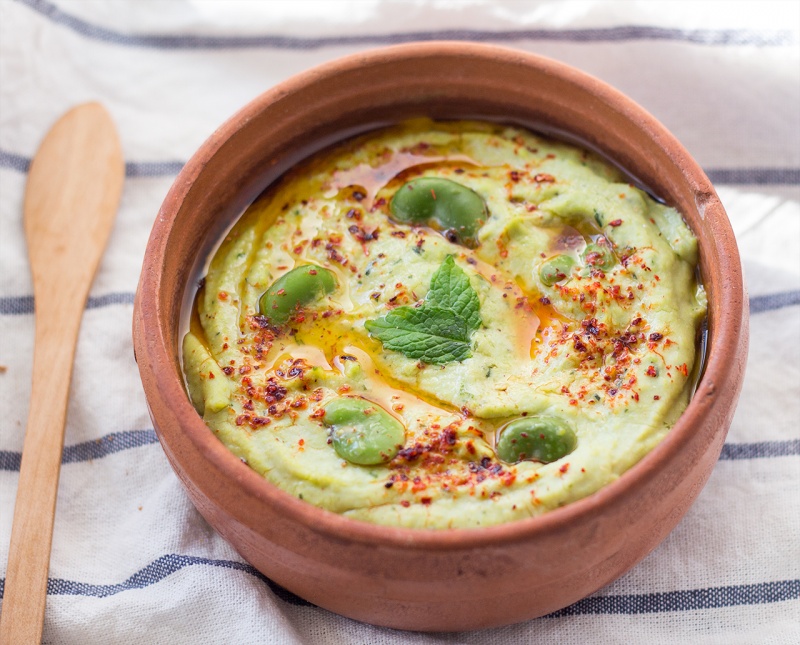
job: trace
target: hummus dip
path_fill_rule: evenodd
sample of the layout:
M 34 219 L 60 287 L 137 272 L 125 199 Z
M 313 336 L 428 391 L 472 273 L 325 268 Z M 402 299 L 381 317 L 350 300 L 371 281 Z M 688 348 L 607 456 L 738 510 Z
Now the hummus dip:
M 238 457 L 274 484 L 306 502 L 360 520 L 396 526 L 434 528 L 487 526 L 537 515 L 594 493 L 633 466 L 664 437 L 688 403 L 699 359 L 698 340 L 706 309 L 705 293 L 697 280 L 697 242 L 677 211 L 652 199 L 596 154 L 513 127 L 487 123 L 417 120 L 351 140 L 294 168 L 251 206 L 215 252 L 197 295 L 183 349 L 183 362 L 191 401 L 215 435 Z

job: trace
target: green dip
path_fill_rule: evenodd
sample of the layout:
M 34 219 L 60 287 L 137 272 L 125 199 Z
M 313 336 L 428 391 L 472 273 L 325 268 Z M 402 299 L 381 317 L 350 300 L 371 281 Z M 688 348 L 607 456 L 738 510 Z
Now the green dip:
M 217 250 L 197 297 L 190 330 L 183 342 L 184 367 L 191 400 L 213 433 L 251 468 L 287 492 L 314 505 L 360 520 L 396 526 L 435 528 L 487 526 L 534 516 L 594 493 L 633 466 L 664 437 L 688 403 L 699 358 L 697 338 L 706 312 L 705 292 L 696 279 L 697 241 L 676 210 L 656 202 L 595 154 L 512 127 L 486 123 L 417 121 L 372 133 L 322 153 L 292 170 L 251 206 Z

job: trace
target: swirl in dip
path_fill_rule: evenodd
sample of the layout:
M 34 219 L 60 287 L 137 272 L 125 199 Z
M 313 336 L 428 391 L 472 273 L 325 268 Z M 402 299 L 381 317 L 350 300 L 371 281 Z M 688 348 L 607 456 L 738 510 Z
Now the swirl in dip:
M 275 485 L 307 502 L 350 517 L 388 525 L 429 528 L 486 526 L 537 515 L 591 494 L 626 472 L 661 440 L 687 405 L 698 360 L 697 339 L 706 310 L 706 295 L 696 279 L 697 242 L 677 211 L 655 201 L 595 154 L 512 127 L 486 123 L 418 120 L 366 135 L 318 155 L 292 170 L 250 207 L 216 251 L 195 302 L 190 329 L 183 342 L 184 369 L 192 402 L 211 430 L 235 454 Z

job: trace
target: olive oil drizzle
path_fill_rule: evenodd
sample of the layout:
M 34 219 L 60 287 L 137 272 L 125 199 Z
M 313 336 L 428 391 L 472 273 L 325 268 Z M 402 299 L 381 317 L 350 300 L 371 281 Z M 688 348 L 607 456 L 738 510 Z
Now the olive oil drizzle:
M 430 156 L 404 152 L 394 152 L 389 157 L 387 162 L 377 166 L 372 166 L 364 162 L 351 168 L 335 171 L 334 176 L 323 195 L 327 199 L 335 197 L 341 189 L 357 186 L 365 190 L 365 206 L 371 209 L 379 191 L 390 183 L 395 177 L 412 168 L 433 165 L 441 163 L 463 163 L 478 166 L 477 162 L 464 155 Z

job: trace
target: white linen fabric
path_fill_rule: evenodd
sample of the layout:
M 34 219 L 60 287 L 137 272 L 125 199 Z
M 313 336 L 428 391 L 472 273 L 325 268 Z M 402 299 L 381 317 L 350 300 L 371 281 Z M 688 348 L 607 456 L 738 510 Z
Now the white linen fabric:
M 635 2 L 482 0 L 215 2 L 192 0 L 137 2 L 130 0 L 0 0 L 0 511 L 0 591 L 1 595 L 29 400 L 34 326 L 32 292 L 21 215 L 27 167 L 45 132 L 62 113 L 78 103 L 97 99 L 107 106 L 119 128 L 128 164 L 121 210 L 84 314 L 72 383 L 52 553 L 43 642 L 56 644 L 333 643 L 719 643 L 800 643 L 800 2 Z M 499 629 L 438 635 L 396 631 L 357 623 L 304 602 L 258 574 L 195 512 L 164 457 L 148 416 L 131 347 L 132 302 L 146 242 L 160 204 L 181 165 L 218 125 L 253 97 L 291 75 L 339 56 L 387 44 L 432 38 L 488 42 L 549 56 L 589 72 L 628 94 L 656 116 L 683 142 L 716 184 L 739 240 L 751 304 L 751 348 L 743 392 L 722 456 L 700 498 L 667 540 L 631 572 L 592 596 L 550 616 Z

